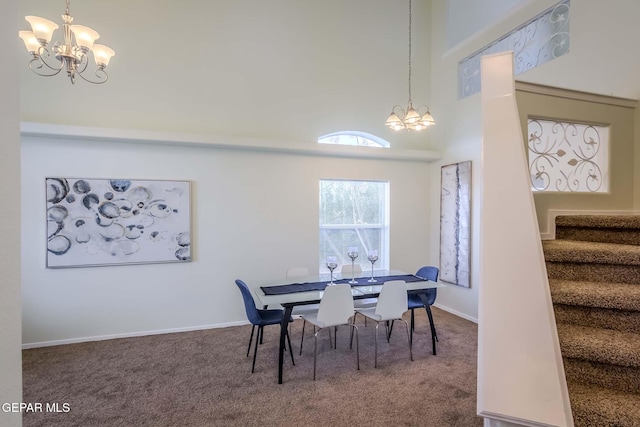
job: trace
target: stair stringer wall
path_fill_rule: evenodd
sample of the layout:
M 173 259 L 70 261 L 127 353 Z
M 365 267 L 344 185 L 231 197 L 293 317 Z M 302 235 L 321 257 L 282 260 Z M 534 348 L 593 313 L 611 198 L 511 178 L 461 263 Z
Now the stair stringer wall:
M 514 423 L 518 425 L 572 427 L 573 421 L 569 400 L 534 203 L 530 189 L 528 172 L 515 97 L 512 52 L 482 57 L 482 88 L 483 133 L 480 201 L 480 255 L 478 357 L 478 413 L 487 420 Z M 505 200 L 510 202 L 505 210 Z

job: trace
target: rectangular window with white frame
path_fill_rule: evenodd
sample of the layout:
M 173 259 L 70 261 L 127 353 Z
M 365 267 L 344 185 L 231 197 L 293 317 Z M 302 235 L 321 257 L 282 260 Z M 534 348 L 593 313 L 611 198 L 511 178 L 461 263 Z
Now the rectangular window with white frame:
M 327 257 L 336 257 L 338 266 L 336 272 L 340 271 L 342 265 L 352 263 L 351 259 L 348 255 L 350 249 L 357 248 L 358 256 L 354 262 L 362 267 L 363 272 L 368 275 L 371 270 L 372 265 L 368 258 L 368 254 L 376 250 L 379 258 L 372 266 L 376 269 L 389 269 L 389 182 L 382 181 L 321 179 L 320 183 L 319 200 L 319 231 L 320 235 L 319 268 L 319 273 L 328 273 L 327 262 Z
M 542 119 L 528 118 L 528 159 L 532 190 L 536 192 L 602 193 L 609 193 L 609 126 Z

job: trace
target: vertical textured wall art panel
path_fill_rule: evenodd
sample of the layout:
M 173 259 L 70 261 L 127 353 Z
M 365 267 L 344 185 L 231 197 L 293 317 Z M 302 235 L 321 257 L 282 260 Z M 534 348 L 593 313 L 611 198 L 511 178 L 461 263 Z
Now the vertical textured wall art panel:
M 470 198 L 471 192 L 471 160 L 444 166 L 441 169 L 441 194 L 440 257 L 440 280 L 465 287 L 470 287 L 470 234 L 471 202 Z
M 190 181 L 176 181 L 111 179 L 87 179 L 53 177 L 46 178 L 47 218 L 47 268 L 102 266 L 109 265 L 169 262 L 183 262 L 191 260 L 190 222 Z
M 550 61 L 569 52 L 570 44 L 570 22 L 569 18 L 570 6 L 570 0 L 564 0 L 487 46 L 460 61 L 458 68 L 458 86 L 460 99 L 480 92 L 481 86 L 480 60 L 482 56 L 493 53 L 514 51 L 514 74 L 517 75 Z

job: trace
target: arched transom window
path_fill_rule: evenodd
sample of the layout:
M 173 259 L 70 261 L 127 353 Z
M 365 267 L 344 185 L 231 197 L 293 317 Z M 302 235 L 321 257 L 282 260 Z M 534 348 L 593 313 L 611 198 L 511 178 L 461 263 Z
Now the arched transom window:
M 341 131 L 339 132 L 335 132 L 324 135 L 318 138 L 318 143 L 357 146 L 363 146 L 387 148 L 390 146 L 389 142 L 374 135 L 363 132 L 353 131 Z

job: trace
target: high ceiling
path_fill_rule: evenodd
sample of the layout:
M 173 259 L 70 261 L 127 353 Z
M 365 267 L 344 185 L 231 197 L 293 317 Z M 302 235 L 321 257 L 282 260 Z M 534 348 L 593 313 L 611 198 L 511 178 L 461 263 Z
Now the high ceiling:
M 63 76 L 45 78 L 34 76 L 26 67 L 28 56 L 17 37 L 13 47 L 20 50 L 21 120 L 47 123 L 259 138 L 312 143 L 323 134 L 343 130 L 364 131 L 389 140 L 395 148 L 424 148 L 431 134 L 393 133 L 382 124 L 395 104 L 407 105 L 407 2 L 380 0 L 325 0 L 311 3 L 298 0 L 193 1 L 145 0 L 71 1 L 71 12 L 77 23 L 91 26 L 102 34 L 100 42 L 117 50 L 109 69 L 111 77 L 107 85 L 95 86 L 80 82 L 72 87 Z M 640 3 L 636 0 L 572 0 L 571 53 L 518 76 L 522 81 L 628 98 L 640 99 L 640 55 L 635 54 L 640 36 Z M 489 32 L 499 37 L 553 4 L 555 0 L 477 0 L 470 9 L 466 0 L 413 0 L 412 95 L 415 104 L 432 102 L 431 93 L 440 82 L 438 75 L 432 76 L 433 62 L 449 58 L 458 61 L 483 46 L 473 42 Z M 38 15 L 60 22 L 59 15 L 64 12 L 64 0 L 20 0 L 21 13 Z M 448 22 L 445 39 L 431 35 L 433 21 Z M 453 62 L 446 73 L 457 73 Z
M 518 80 L 600 94 L 633 99 L 640 99 L 640 55 L 637 55 L 637 42 L 640 38 L 640 25 L 636 25 L 640 12 L 640 2 L 633 0 L 616 0 L 609 2 L 594 0 L 571 0 L 570 5 L 571 46 L 569 54 L 517 76 Z M 469 3 L 465 0 L 447 0 L 447 38 L 448 48 L 464 45 L 476 35 L 486 32 L 488 28 L 503 28 L 498 34 L 505 34 L 534 17 L 536 13 L 558 4 L 561 0 L 486 0 Z

